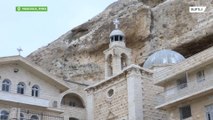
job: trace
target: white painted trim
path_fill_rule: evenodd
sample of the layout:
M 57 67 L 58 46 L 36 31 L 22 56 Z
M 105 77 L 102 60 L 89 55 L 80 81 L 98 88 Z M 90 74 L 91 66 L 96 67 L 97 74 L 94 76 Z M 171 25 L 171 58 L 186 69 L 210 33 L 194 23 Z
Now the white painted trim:
M 14 94 L 6 92 L 0 92 L 0 100 L 4 101 L 17 103 L 31 105 L 41 107 L 49 107 L 49 100 L 47 100 L 39 98 L 27 96 L 24 95 Z

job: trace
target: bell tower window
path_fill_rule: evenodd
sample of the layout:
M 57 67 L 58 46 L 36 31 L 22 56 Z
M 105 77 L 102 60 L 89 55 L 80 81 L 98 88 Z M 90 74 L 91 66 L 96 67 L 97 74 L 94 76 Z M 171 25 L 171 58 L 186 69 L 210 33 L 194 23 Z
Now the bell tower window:
M 123 53 L 121 55 L 121 67 L 122 71 L 126 66 L 127 68 L 127 55 Z
M 112 60 L 112 55 L 110 54 L 107 59 L 107 64 L 108 70 L 107 68 L 108 75 L 109 77 L 113 75 L 113 71 Z
M 119 36 L 115 36 L 115 41 L 119 41 Z
M 113 37 L 114 39 L 113 35 L 112 37 L 110 37 L 112 43 L 114 41 Z
M 120 41 L 123 41 L 123 37 L 122 36 L 118 36 L 120 37 Z

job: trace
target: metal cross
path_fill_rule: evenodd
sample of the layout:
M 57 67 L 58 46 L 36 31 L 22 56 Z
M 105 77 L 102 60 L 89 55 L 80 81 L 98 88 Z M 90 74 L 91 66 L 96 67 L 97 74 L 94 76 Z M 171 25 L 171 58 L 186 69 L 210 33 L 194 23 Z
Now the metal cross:
M 22 51 L 23 51 L 21 47 L 19 47 L 18 49 L 17 47 L 17 50 L 18 52 L 20 56 Z
M 113 22 L 115 26 L 116 29 L 118 29 L 118 25 L 120 24 L 120 21 L 116 18 Z

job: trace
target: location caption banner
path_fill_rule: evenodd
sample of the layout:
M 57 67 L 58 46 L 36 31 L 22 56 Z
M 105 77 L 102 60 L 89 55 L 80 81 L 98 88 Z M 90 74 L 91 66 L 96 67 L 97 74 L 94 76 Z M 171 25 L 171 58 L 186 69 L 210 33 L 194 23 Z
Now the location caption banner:
M 16 11 L 19 12 L 47 12 L 48 11 L 48 7 L 46 6 L 16 6 Z

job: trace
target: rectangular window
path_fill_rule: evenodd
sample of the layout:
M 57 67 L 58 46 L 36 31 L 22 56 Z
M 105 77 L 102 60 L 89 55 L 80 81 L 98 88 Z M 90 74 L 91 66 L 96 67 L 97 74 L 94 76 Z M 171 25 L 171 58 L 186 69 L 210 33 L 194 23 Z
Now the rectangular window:
M 192 116 L 191 112 L 191 108 L 190 105 L 186 105 L 188 106 L 180 107 L 180 120 L 183 120 Z
M 34 96 L 34 91 L 32 89 L 32 96 Z
M 204 70 L 200 70 L 202 71 L 198 71 L 196 75 L 198 83 L 199 82 L 201 82 L 205 80 L 205 77 Z
M 178 89 L 182 89 L 186 87 L 187 87 L 187 81 L 186 77 L 184 77 L 178 80 L 177 81 L 177 85 Z
M 75 102 L 70 101 L 69 106 L 75 107 L 76 106 Z
M 22 94 L 24 94 L 24 88 L 17 88 L 17 93 Z
M 38 91 L 35 91 L 35 97 L 38 97 Z
M 115 36 L 115 41 L 120 41 L 118 40 L 119 36 Z
M 2 87 L 2 91 L 9 92 L 9 85 L 3 85 Z

